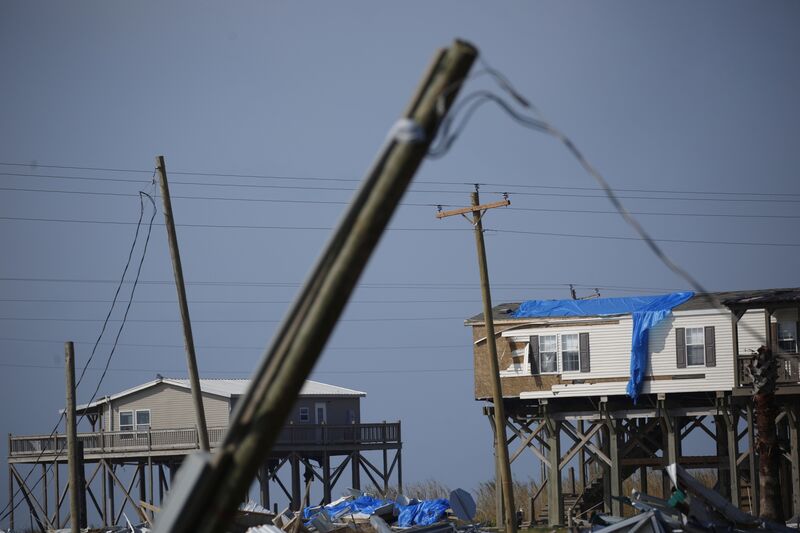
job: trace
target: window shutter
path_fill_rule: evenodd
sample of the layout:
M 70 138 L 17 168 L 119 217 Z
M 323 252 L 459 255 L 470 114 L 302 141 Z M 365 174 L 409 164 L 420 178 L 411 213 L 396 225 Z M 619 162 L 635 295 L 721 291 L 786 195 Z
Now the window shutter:
M 771 333 L 770 331 L 771 341 L 771 346 L 767 347 L 774 353 L 778 353 L 778 326 L 777 322 L 771 322 L 770 325 Z
M 539 374 L 538 362 L 539 360 L 539 347 L 538 336 L 530 336 L 530 342 L 529 361 L 531 374 Z
M 707 367 L 716 367 L 715 335 L 715 326 L 707 326 L 704 328 L 705 340 L 705 362 Z
M 580 372 L 590 372 L 590 357 L 589 336 L 589 333 L 579 333 L 580 367 Z
M 676 336 L 676 346 L 677 368 L 686 368 L 687 358 L 685 336 L 685 328 L 675 328 Z

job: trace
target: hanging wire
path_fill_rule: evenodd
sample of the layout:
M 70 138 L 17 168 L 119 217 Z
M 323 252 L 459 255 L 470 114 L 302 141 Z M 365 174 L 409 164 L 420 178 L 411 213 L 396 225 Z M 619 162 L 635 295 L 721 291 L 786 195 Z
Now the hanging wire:
M 94 401 L 109 367 L 112 358 L 115 351 L 133 301 L 134 295 L 140 276 L 157 210 L 152 196 L 144 191 L 139 191 L 140 211 L 134 237 L 123 272 L 118 284 L 108 313 L 101 327 L 101 331 L 96 340 L 90 356 L 83 367 L 79 378 L 76 383 L 76 388 L 81 382 L 84 376 L 105 332 L 129 267 L 138 241 L 144 213 L 144 196 L 151 202 L 152 212 L 148 225 L 148 229 L 135 277 L 123 318 L 118 328 L 114 342 L 107 358 L 103 372 L 93 393 L 87 405 Z M 20 499 L 12 507 L 12 503 L 23 489 L 23 485 L 27 482 L 34 470 L 30 469 L 9 501 L 0 513 L 0 520 L 6 519 L 24 500 Z M 54 462 L 49 464 L 47 468 L 29 489 L 31 491 L 37 487 L 56 463 Z M 51 438 L 57 433 L 59 425 L 66 415 L 62 412 L 49 436 Z M 44 447 L 36 458 L 35 463 L 40 461 L 47 449 Z M 61 456 L 63 450 L 56 449 L 56 459 Z M 77 420 L 76 425 L 84 419 L 85 413 Z M 155 186 L 155 181 L 153 181 L 153 189 Z

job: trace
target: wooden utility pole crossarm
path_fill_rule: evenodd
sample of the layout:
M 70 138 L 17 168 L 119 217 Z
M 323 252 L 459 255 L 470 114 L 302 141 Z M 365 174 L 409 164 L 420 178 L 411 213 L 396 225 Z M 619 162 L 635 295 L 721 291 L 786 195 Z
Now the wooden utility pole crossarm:
M 480 275 L 489 362 L 492 379 L 493 402 L 495 411 L 494 421 L 495 427 L 495 446 L 503 501 L 505 528 L 506 533 L 516 533 L 516 516 L 513 493 L 513 488 L 506 436 L 506 418 L 504 408 L 492 312 L 492 306 L 482 222 L 483 214 L 489 209 L 511 205 L 507 197 L 504 200 L 483 205 L 479 204 L 479 195 L 477 190 L 471 194 L 472 206 L 437 213 L 437 218 L 441 218 L 472 213 L 471 223 L 474 227 Z
M 194 344 L 180 256 L 170 198 L 165 161 L 163 156 L 156 156 L 156 165 L 160 178 L 160 185 L 163 204 L 164 216 L 173 268 L 183 328 L 189 378 L 192 396 L 195 409 L 200 448 L 204 451 L 209 451 L 210 447 L 198 372 Z

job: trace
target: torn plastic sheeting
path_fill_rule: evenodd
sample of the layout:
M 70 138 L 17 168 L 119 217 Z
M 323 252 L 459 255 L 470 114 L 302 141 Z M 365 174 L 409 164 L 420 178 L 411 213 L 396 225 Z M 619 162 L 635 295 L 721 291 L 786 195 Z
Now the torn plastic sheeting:
M 399 512 L 397 525 L 401 527 L 409 527 L 413 525 L 419 525 L 424 526 L 433 524 L 439 521 L 450 507 L 450 502 L 446 499 L 434 499 L 432 500 L 426 500 L 419 503 L 406 506 L 397 505 Z
M 381 500 L 368 495 L 363 495 L 357 498 L 338 502 L 334 505 L 325 506 L 322 510 L 326 513 L 329 518 L 332 518 L 343 513 L 362 513 L 366 515 L 371 515 L 377 509 L 387 504 L 394 503 L 389 500 Z M 321 510 L 317 507 L 306 507 L 303 511 L 303 517 L 305 521 L 312 518 Z
M 634 403 L 638 400 L 648 363 L 648 351 L 649 330 L 671 314 L 673 308 L 685 302 L 694 296 L 694 292 L 688 291 L 661 295 L 613 298 L 602 298 L 583 300 L 530 300 L 522 303 L 513 315 L 514 318 L 553 317 L 581 317 L 631 314 L 633 319 L 630 372 L 630 379 L 627 386 L 627 394 L 633 399 Z

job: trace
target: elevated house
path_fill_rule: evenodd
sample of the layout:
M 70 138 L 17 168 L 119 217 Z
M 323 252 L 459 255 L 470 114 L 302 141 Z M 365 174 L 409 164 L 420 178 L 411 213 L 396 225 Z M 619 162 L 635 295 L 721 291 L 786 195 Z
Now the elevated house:
M 546 473 L 546 488 L 539 502 L 539 516 L 546 514 L 550 525 L 565 523 L 567 517 L 602 503 L 608 511 L 620 513 L 621 482 L 637 473 L 641 490 L 647 490 L 647 469 L 655 470 L 676 461 L 688 468 L 708 468 L 718 471 L 717 489 L 738 505 L 758 511 L 757 454 L 754 445 L 752 391 L 749 367 L 753 352 L 762 346 L 770 346 L 778 359 L 779 435 L 789 451 L 781 458 L 786 516 L 800 512 L 800 454 L 798 442 L 798 409 L 800 405 L 800 357 L 797 350 L 800 327 L 800 289 L 782 289 L 611 299 L 519 302 L 497 305 L 493 310 L 502 391 L 512 442 L 520 448 L 510 456 L 517 457 L 525 448 L 533 451 Z M 472 329 L 476 400 L 492 401 L 492 388 L 484 317 L 482 313 L 465 321 Z M 714 456 L 690 455 L 681 442 L 695 430 L 710 435 L 717 446 Z M 670 304 L 653 310 L 654 297 Z M 494 412 L 490 406 L 484 410 L 491 417 Z
M 116 525 L 126 507 L 147 519 L 147 512 L 138 503 L 160 504 L 168 490 L 174 474 L 186 456 L 200 448 L 189 380 L 159 378 L 77 407 L 77 413 L 92 430 L 79 433 L 86 470 L 86 503 L 94 508 L 104 525 Z M 376 486 L 387 488 L 393 475 L 398 485 L 402 484 L 400 422 L 363 423 L 361 419 L 361 399 L 367 396 L 364 392 L 314 381 L 306 381 L 272 450 L 267 454 L 257 479 L 262 506 L 271 507 L 270 488 L 277 488 L 286 495 L 292 508 L 300 508 L 305 491 L 301 477 L 307 484 L 316 479 L 321 483 L 322 493 L 313 503 L 330 502 L 333 489 L 345 471 L 350 470 L 350 486 L 360 489 L 362 473 Z M 64 434 L 26 436 L 9 436 L 9 477 L 11 484 L 10 498 L 25 499 L 37 523 L 46 528 L 59 528 L 63 523 L 65 486 L 59 479 L 59 466 L 66 463 L 66 438 Z M 221 443 L 237 401 L 247 390 L 249 379 L 201 379 L 200 384 L 212 451 Z M 37 496 L 18 470 L 19 465 L 41 465 L 44 490 Z M 121 472 L 127 466 L 135 469 L 129 484 L 123 483 Z M 290 481 L 282 481 L 278 474 L 285 470 Z M 135 497 L 131 492 L 136 484 L 140 490 Z

